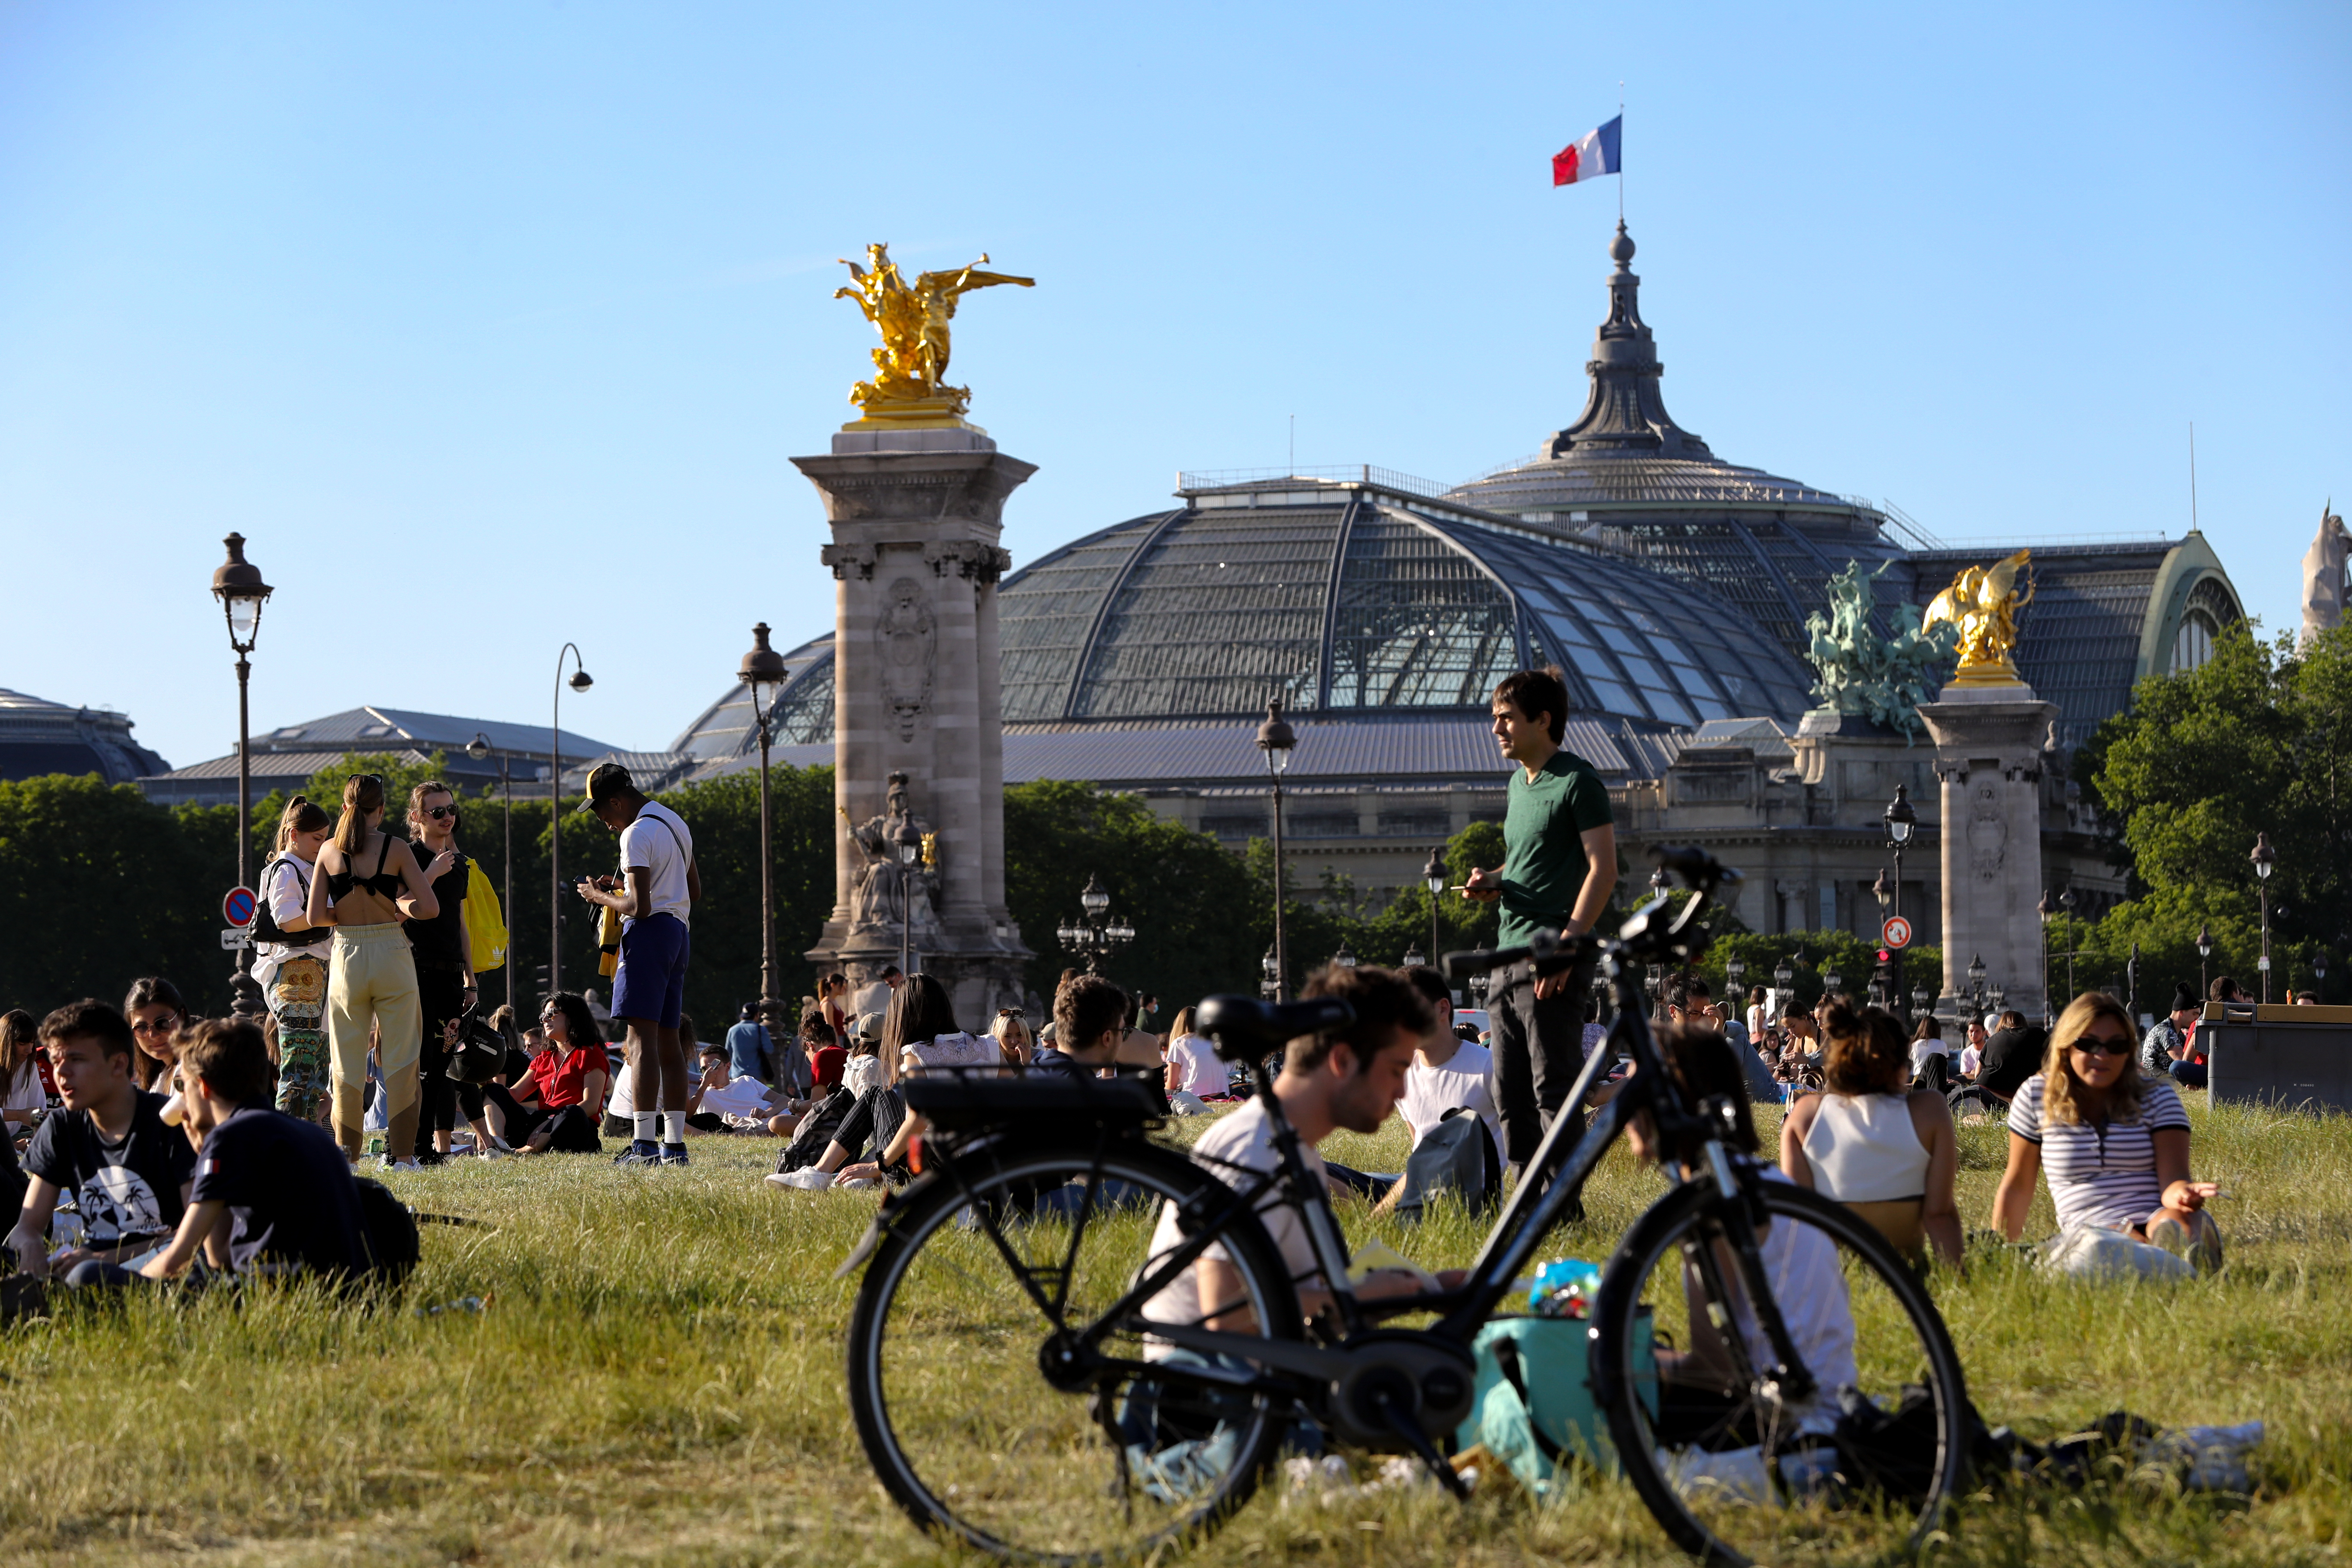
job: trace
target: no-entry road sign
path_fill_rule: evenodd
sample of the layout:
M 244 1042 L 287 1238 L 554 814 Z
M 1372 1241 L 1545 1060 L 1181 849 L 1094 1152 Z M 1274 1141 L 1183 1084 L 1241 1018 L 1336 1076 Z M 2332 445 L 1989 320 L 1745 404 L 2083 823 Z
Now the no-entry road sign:
M 1905 917 L 1896 916 L 1886 919 L 1883 927 L 1883 942 L 1890 949 L 1900 949 L 1907 945 L 1912 936 L 1910 922 Z
M 225 921 L 232 927 L 244 927 L 249 925 L 255 915 L 257 902 L 256 894 L 250 888 L 237 886 L 229 890 L 225 897 L 222 908 Z

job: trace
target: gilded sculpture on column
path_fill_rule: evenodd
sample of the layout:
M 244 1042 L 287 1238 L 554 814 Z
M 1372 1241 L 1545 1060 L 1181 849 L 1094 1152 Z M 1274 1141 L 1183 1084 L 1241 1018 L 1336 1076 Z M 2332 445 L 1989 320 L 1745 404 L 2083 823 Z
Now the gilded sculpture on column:
M 2018 639 L 2017 614 L 2033 600 L 2034 588 L 2030 571 L 2030 549 L 1987 567 L 1967 566 L 1929 605 L 1923 619 L 1926 627 L 1947 622 L 1957 628 L 1959 663 L 1952 683 L 1962 687 L 2023 685 L 2011 657 Z M 2024 577 L 2024 594 L 2018 593 L 2019 578 Z
M 849 396 L 863 416 L 850 427 L 874 421 L 900 426 L 959 426 L 969 405 L 970 388 L 947 385 L 944 379 L 950 357 L 951 322 L 961 296 L 975 289 L 1002 285 L 1034 287 L 1034 279 L 979 269 L 990 260 L 983 252 L 975 263 L 957 270 L 923 272 L 909 285 L 882 243 L 868 246 L 866 265 L 844 259 L 854 283 L 836 289 L 834 298 L 851 298 L 881 335 L 883 345 L 872 352 L 875 378 L 856 383 Z

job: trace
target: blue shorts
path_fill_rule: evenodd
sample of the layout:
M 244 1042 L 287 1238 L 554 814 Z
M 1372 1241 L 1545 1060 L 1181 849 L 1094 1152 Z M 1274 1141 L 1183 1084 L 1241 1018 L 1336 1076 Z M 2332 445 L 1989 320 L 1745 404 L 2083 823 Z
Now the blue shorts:
M 649 1021 L 661 1027 L 675 1028 L 680 1020 L 691 937 L 687 924 L 672 914 L 661 913 L 644 918 L 624 920 L 611 1005 L 613 1016 L 625 1020 Z

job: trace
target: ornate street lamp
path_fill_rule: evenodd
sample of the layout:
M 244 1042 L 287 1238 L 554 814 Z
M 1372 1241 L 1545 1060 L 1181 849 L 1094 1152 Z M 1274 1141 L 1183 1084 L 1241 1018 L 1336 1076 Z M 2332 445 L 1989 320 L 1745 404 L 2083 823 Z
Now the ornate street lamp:
M 2071 947 L 2074 933 L 2070 931 L 2070 950 L 2066 955 L 2068 962 L 2068 988 L 2070 1002 L 2075 994 L 2075 964 L 2082 950 Z M 2069 886 L 2062 890 L 2058 901 L 2070 921 L 2079 900 L 2073 888 Z
M 1402 966 L 1408 969 L 1421 966 L 1428 962 L 1416 942 L 1408 947 L 1401 961 Z
M 1793 990 L 1794 970 L 1785 956 L 1776 965 L 1772 972 L 1773 994 L 1768 1011 L 1768 1024 L 1777 1021 L 1778 1015 L 1792 997 Z
M 211 591 L 223 606 L 233 651 L 236 654 L 239 714 L 236 855 L 236 886 L 251 887 L 251 811 L 249 754 L 249 656 L 256 643 L 262 609 L 272 591 L 257 567 L 245 561 L 243 535 L 234 532 L 226 537 L 226 561 L 214 573 Z M 267 1011 L 259 987 L 251 975 L 252 953 L 249 937 L 236 948 L 232 977 L 232 1011 L 237 1018 L 259 1019 Z
M 560 705 L 562 692 L 567 684 L 576 692 L 584 692 L 593 685 L 575 644 L 567 642 L 559 653 L 551 718 L 550 773 L 551 821 L 551 958 L 549 972 L 551 993 L 561 992 L 561 929 L 563 918 L 561 864 L 562 790 L 562 765 L 561 757 Z M 575 666 L 567 682 L 562 673 L 567 653 Z
M 1256 732 L 1256 743 L 1265 756 L 1271 782 L 1275 870 L 1274 902 L 1274 950 L 1276 967 L 1275 1000 L 1280 1001 L 1286 973 L 1286 952 L 1284 924 L 1284 853 L 1282 831 L 1282 778 L 1297 739 L 1293 729 L 1283 718 L 1281 698 L 1277 695 L 1268 700 L 1265 720 Z
M 1338 950 L 1331 957 L 1330 963 L 1334 966 L 1345 970 L 1352 970 L 1358 966 L 1360 962 L 1357 956 L 1351 952 L 1343 939 Z
M 1736 1014 L 1743 1027 L 1752 1037 L 1754 1031 L 1748 1027 L 1748 1005 L 1743 980 L 1747 968 L 1745 963 L 1735 954 L 1726 958 L 1725 969 L 1727 988 L 1730 993 Z
M 922 841 L 911 820 L 902 818 L 891 837 L 901 867 L 900 893 L 902 905 L 900 972 L 902 975 L 910 974 L 913 967 L 910 950 L 912 909 L 916 892 L 913 873 L 922 858 Z
M 2200 981 L 2199 994 L 2200 1005 L 2209 994 L 2210 984 L 2207 970 L 2212 945 L 2212 941 L 2209 924 L 2200 924 L 2200 929 L 2196 939 L 2196 944 L 2200 957 Z
M 2270 974 L 2272 966 L 2267 885 L 2275 865 L 2275 852 L 2268 844 L 2266 833 L 2258 833 L 2257 842 L 2251 856 L 2258 879 L 2258 889 L 2261 896 L 2262 947 L 2258 966 L 2262 974 L 2263 1003 L 2270 1003 Z
M 1842 990 L 1844 978 L 1841 971 L 1833 967 L 1823 970 L 1822 975 L 1824 987 L 1824 996 L 1834 994 Z
M 512 878 L 514 859 L 512 847 L 513 822 L 509 757 L 503 752 L 499 753 L 500 784 L 504 823 L 503 913 L 510 921 L 514 913 Z M 505 957 L 507 1005 L 520 1013 L 517 994 L 519 963 L 510 927 Z M 478 732 L 465 747 L 468 757 L 478 762 L 488 759 L 493 750 L 485 734 Z
M 1430 895 L 1431 906 L 1432 942 L 1430 951 L 1431 962 L 1437 962 L 1443 949 L 1439 927 L 1439 910 L 1440 902 L 1448 884 L 1448 874 L 1444 857 L 1444 850 L 1441 847 L 1433 849 L 1422 873 L 1424 885 Z
M 2053 1025 L 2053 1016 L 2049 994 L 2049 923 L 2054 910 L 2046 888 L 2042 892 L 2037 905 L 2037 913 L 2040 919 L 2042 931 L 2041 981 L 2044 1007 L 2042 1026 L 2046 1029 Z
M 1979 954 L 1971 958 L 1966 973 L 1969 986 L 1970 1010 L 1972 1016 L 1980 1017 L 1985 1010 L 1985 985 L 1987 971 Z
M 772 649 L 770 626 L 763 620 L 753 626 L 754 647 L 741 659 L 737 677 L 749 691 L 757 731 L 761 760 L 760 829 L 761 954 L 760 1008 L 763 1021 L 771 1009 L 780 1005 L 775 982 L 770 768 L 773 715 L 789 671 L 782 658 Z
M 1066 951 L 1086 955 L 1088 974 L 1099 973 L 1099 964 L 1131 942 L 1136 934 L 1133 926 L 1108 916 L 1112 897 L 1100 887 L 1097 878 L 1090 873 L 1088 883 L 1079 895 L 1083 912 L 1080 921 L 1057 927 L 1057 935 Z
M 1270 946 L 1262 961 L 1262 979 L 1260 986 L 1261 994 L 1271 1000 L 1278 996 L 1280 970 L 1275 948 Z
M 2136 1021 L 2139 1014 L 2137 1005 L 2137 984 L 2140 956 L 2140 944 L 2136 941 L 2132 943 L 2126 971 L 2127 991 L 2126 1002 L 2127 1014 Z

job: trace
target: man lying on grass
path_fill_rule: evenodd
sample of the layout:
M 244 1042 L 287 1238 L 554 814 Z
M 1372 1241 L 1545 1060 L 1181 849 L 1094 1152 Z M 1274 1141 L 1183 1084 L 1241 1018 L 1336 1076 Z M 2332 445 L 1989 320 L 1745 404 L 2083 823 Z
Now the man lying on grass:
M 357 1184 L 334 1138 L 312 1124 L 278 1112 L 272 1106 L 275 1078 L 261 1035 L 254 1026 L 227 1018 L 201 1021 L 181 1037 L 177 1070 L 186 1138 L 197 1150 L 191 1201 L 172 1242 L 137 1271 L 94 1261 L 78 1266 L 67 1279 L 70 1286 L 119 1286 L 174 1278 L 190 1270 L 202 1249 L 207 1268 L 245 1278 L 313 1273 L 341 1277 L 362 1271 L 366 1261 Z

